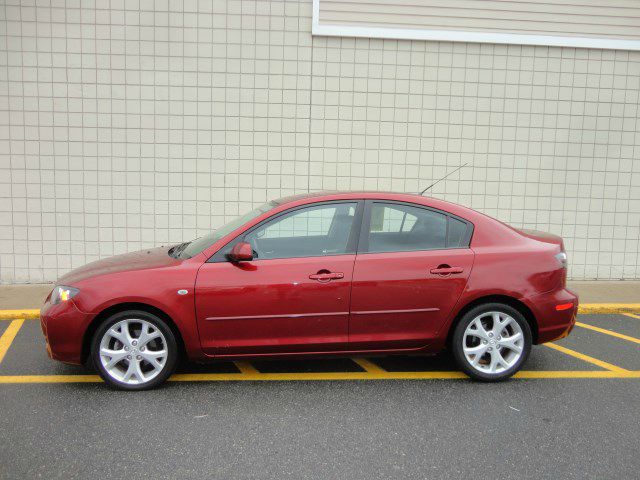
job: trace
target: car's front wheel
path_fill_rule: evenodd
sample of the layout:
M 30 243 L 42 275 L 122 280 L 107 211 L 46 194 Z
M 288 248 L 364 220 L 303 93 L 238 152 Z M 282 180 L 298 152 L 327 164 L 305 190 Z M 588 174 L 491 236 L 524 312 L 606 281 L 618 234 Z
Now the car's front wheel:
M 106 383 L 113 387 L 128 390 L 140 390 L 152 388 L 164 382 L 174 370 L 178 352 L 175 337 L 170 327 L 162 319 L 148 312 L 131 310 L 114 314 L 100 325 L 93 336 L 91 355 L 94 366 Z
M 484 381 L 499 381 L 510 377 L 520 369 L 528 356 L 532 345 L 532 337 L 531 330 L 527 321 L 519 311 L 508 305 L 497 303 L 491 303 L 478 306 L 472 309 L 463 316 L 456 326 L 452 341 L 452 348 L 455 359 L 462 370 L 474 379 Z

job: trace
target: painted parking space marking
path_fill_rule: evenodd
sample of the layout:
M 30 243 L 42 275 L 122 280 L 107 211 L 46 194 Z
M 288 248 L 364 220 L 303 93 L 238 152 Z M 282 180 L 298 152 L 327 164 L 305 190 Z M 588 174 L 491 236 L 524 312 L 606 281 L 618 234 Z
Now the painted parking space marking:
M 562 346 L 555 343 L 545 343 L 544 346 L 548 347 L 574 357 L 595 365 L 610 371 L 617 372 L 628 372 L 629 370 L 624 369 L 615 365 L 609 363 L 587 355 L 581 353 Z
M 635 314 L 631 313 L 623 313 L 623 315 L 624 315 L 631 318 L 640 319 L 640 315 Z
M 0 363 L 1 363 L 19 331 L 24 323 L 24 319 L 16 319 L 11 321 L 11 322 L 0 338 Z
M 634 337 L 598 327 L 580 322 L 576 322 L 576 326 L 584 328 L 608 335 L 635 343 L 640 344 L 640 339 Z
M 356 357 L 351 359 L 353 361 L 362 368 L 365 372 L 378 374 L 383 373 L 388 373 L 388 372 L 370 360 L 360 357 Z
M 74 374 L 72 375 L 4 375 L 0 376 L 0 384 L 27 384 L 50 383 L 98 383 L 103 381 L 98 375 L 82 375 Z
M 241 373 L 246 374 L 255 374 L 260 372 L 249 362 L 247 361 L 235 361 L 234 363 L 235 365 Z
M 469 379 L 464 373 L 455 371 L 447 372 L 390 372 L 380 373 L 358 372 L 265 373 L 248 374 L 238 373 L 195 373 L 175 374 L 169 378 L 168 382 L 203 382 L 226 381 L 325 381 L 388 380 L 458 380 Z M 640 370 L 632 371 L 618 371 L 602 370 L 600 371 L 521 371 L 514 375 L 513 379 L 633 379 L 640 378 Z M 33 384 L 56 383 L 103 383 L 99 375 L 1 375 L 0 384 Z
M 549 379 L 553 378 L 564 379 L 591 378 L 611 378 L 615 379 L 634 378 L 640 378 L 640 370 L 624 370 L 618 371 L 607 370 L 603 371 L 522 371 L 515 374 L 513 378 L 532 379 Z

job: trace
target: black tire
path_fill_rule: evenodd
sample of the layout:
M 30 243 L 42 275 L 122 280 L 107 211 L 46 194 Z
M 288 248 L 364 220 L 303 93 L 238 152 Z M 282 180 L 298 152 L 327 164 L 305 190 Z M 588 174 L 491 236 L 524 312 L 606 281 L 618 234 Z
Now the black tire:
M 474 307 L 464 315 L 456 325 L 452 338 L 452 343 L 451 348 L 457 364 L 468 376 L 475 380 L 486 382 L 495 382 L 504 380 L 509 378 L 519 370 L 527 359 L 531 350 L 532 342 L 532 338 L 531 329 L 527 321 L 519 311 L 509 305 L 498 303 L 488 303 Z M 482 372 L 471 365 L 465 355 L 463 350 L 464 334 L 468 326 L 479 316 L 488 312 L 498 312 L 506 314 L 512 317 L 517 323 L 522 331 L 524 342 L 520 356 L 514 364 L 509 368 L 497 373 Z
M 145 390 L 154 388 L 166 381 L 173 372 L 177 363 L 178 355 L 178 349 L 174 333 L 164 320 L 148 312 L 137 310 L 129 310 L 114 314 L 107 319 L 98 327 L 93 336 L 91 343 L 91 359 L 94 367 L 100 376 L 110 387 L 122 390 Z M 100 359 L 100 344 L 105 333 L 113 326 L 117 323 L 126 319 L 135 319 L 144 320 L 148 322 L 158 329 L 163 335 L 166 342 L 167 355 L 166 360 L 162 369 L 155 377 L 143 383 L 134 384 L 122 382 L 110 375 L 104 367 Z

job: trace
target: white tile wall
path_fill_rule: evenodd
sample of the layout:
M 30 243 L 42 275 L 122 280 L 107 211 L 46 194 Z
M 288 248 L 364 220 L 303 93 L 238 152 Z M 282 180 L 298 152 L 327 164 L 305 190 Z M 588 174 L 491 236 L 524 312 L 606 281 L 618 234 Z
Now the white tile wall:
M 4 0 L 0 6 L 0 281 L 5 282 L 49 282 L 70 269 L 102 257 L 151 246 L 190 239 L 271 198 L 318 189 L 375 189 L 415 191 L 464 162 L 471 164 L 433 188 L 433 195 L 473 207 L 512 224 L 562 234 L 570 254 L 571 277 L 578 279 L 640 279 L 640 52 L 311 37 L 311 1 L 189 0 Z

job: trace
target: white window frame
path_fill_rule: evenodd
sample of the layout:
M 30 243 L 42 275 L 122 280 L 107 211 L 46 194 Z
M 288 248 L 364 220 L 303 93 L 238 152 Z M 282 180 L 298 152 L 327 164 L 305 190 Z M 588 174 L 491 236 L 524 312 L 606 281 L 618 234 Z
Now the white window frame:
M 640 41 L 636 40 L 610 39 L 606 38 L 516 34 L 475 32 L 444 30 L 362 27 L 340 25 L 320 24 L 319 20 L 320 6 L 320 0 L 313 0 L 312 29 L 312 35 L 322 36 L 372 38 L 441 41 L 481 43 L 527 45 L 585 48 L 629 50 L 635 51 L 640 50 Z

